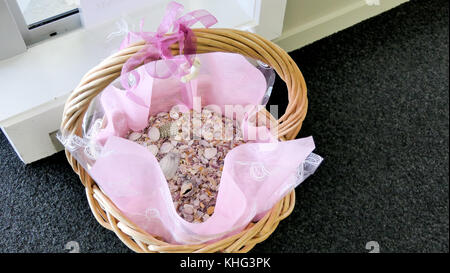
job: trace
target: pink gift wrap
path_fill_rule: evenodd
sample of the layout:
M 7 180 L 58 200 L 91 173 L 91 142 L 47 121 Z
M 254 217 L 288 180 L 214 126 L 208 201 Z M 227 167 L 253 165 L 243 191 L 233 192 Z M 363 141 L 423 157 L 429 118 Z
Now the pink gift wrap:
M 156 33 L 130 33 L 122 44 L 122 48 L 140 39 L 144 39 L 149 46 L 131 57 L 123 67 L 119 83 L 110 84 L 90 106 L 83 122 L 83 138 L 73 135 L 61 137 L 63 143 L 94 179 L 101 189 L 126 217 L 148 233 L 174 244 L 198 244 L 217 240 L 240 231 L 252 221 L 258 221 L 282 198 L 314 172 L 323 159 L 311 153 L 315 148 L 312 137 L 281 142 L 264 126 L 258 127 L 251 121 L 261 104 L 268 88 L 265 75 L 240 54 L 222 53 L 195 54 L 195 39 L 189 27 L 198 21 L 207 27 L 215 23 L 216 19 L 204 10 L 195 11 L 179 17 L 183 7 L 172 1 L 162 22 Z M 168 111 L 174 106 L 184 109 L 200 110 L 206 106 L 236 120 L 248 142 L 233 149 L 226 155 L 214 212 L 212 216 L 203 223 L 190 223 L 181 218 L 176 212 L 167 182 L 156 158 L 147 148 L 125 138 L 129 131 L 142 131 L 148 124 L 149 116 Z M 170 56 L 169 44 L 179 42 L 181 52 L 192 52 L 191 55 Z M 225 109 L 230 105 L 242 110 L 230 113 Z M 194 70 L 195 76 L 186 81 L 185 76 L 193 75 Z M 174 31 L 172 35 L 163 35 L 170 30 Z M 146 64 L 135 69 L 141 62 Z
M 167 112 L 175 105 L 186 105 L 182 98 L 182 85 L 179 78 L 155 79 L 148 75 L 144 68 L 139 68 L 140 83 L 133 91 L 136 97 L 130 98 L 125 91 L 112 85 L 108 86 L 101 94 L 101 102 L 107 121 L 107 126 L 99 131 L 97 138 L 103 146 L 95 162 L 88 171 L 103 191 L 130 220 L 150 234 L 160 236 L 169 243 L 182 244 L 195 244 L 210 242 L 240 231 L 251 221 L 257 221 L 286 194 L 299 184 L 298 169 L 315 147 L 312 137 L 282 142 L 267 136 L 262 137 L 264 141 L 255 140 L 232 149 L 226 156 L 214 213 L 208 220 L 202 223 L 190 223 L 181 218 L 176 212 L 166 180 L 155 157 L 148 149 L 136 143 L 123 138 L 129 130 L 140 131 L 148 125 L 148 117 L 163 111 Z M 203 106 L 212 104 L 221 109 L 226 105 L 259 105 L 267 89 L 265 76 L 241 55 L 226 53 L 209 53 L 197 55 L 202 65 L 198 76 L 189 82 L 190 90 L 200 98 Z M 246 114 L 236 116 L 244 131 L 261 129 L 264 127 L 252 127 L 246 120 Z M 271 135 L 266 128 L 258 133 Z

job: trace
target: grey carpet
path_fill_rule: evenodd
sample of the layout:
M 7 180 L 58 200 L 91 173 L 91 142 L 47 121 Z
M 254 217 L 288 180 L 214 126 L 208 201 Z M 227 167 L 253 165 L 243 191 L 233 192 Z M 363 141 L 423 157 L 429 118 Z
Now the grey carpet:
M 314 135 L 317 147 L 316 151 L 326 159 L 317 173 L 296 189 L 297 197 L 296 206 L 292 215 L 282 222 L 272 236 L 254 248 L 254 252 L 366 252 L 366 242 L 377 241 L 381 252 L 449 252 L 448 169 L 449 133 L 448 52 L 448 2 L 443 1 L 413 1 L 296 51 L 290 53 L 303 72 L 309 87 L 309 110 L 300 136 Z M 114 234 L 98 225 L 90 212 L 82 186 L 61 153 L 27 166 L 20 162 L 4 135 L 0 133 L 0 252 L 68 252 L 63 248 L 68 241 L 78 241 L 81 252 L 130 252 Z M 286 105 L 285 88 L 279 80 L 270 103 Z

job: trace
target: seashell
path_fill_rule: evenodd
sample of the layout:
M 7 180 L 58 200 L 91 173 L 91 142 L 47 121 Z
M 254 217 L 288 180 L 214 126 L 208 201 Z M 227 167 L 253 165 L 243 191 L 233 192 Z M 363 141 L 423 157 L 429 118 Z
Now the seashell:
M 209 161 L 207 159 L 203 158 L 201 158 L 201 163 L 205 165 L 209 163 Z
M 183 207 L 183 209 L 184 213 L 189 214 L 193 214 L 194 212 L 194 208 L 193 206 L 189 204 L 185 204 Z
M 185 150 L 189 147 L 186 145 L 182 145 L 178 148 L 181 150 Z
M 210 143 L 202 139 L 199 141 L 200 146 L 201 145 L 206 147 L 211 145 L 210 144 Z
M 208 159 L 210 159 L 214 157 L 217 153 L 217 149 L 215 148 L 206 148 L 204 151 L 204 157 Z
M 145 147 L 146 147 L 150 144 L 148 143 L 144 141 L 145 142 L 138 141 L 137 143 Z
M 202 132 L 201 128 L 194 128 L 193 131 L 193 135 L 195 139 L 200 138 L 201 138 L 202 134 Z M 186 140 L 189 138 L 185 138 Z
M 148 133 L 147 134 L 150 140 L 150 141 L 154 142 L 158 141 L 160 137 L 160 133 L 159 129 L 155 127 L 151 127 L 148 131 Z
M 179 141 L 172 140 L 171 143 L 173 146 L 177 146 L 178 142 Z
M 195 181 L 194 181 L 196 185 L 200 185 L 202 181 L 201 179 L 197 177 L 196 179 L 195 177 Z
M 208 120 L 210 119 L 206 120 L 204 126 L 203 124 L 202 129 L 204 132 L 208 131 L 212 131 L 210 130 L 214 127 L 213 126 L 210 120 Z
M 142 134 L 137 132 L 132 132 L 128 137 L 128 139 L 132 141 L 137 141 L 140 137 L 141 139 Z
M 211 159 L 209 162 L 210 167 L 215 168 L 213 169 L 218 169 L 220 167 L 216 160 Z
M 214 212 L 215 207 L 213 206 L 211 206 L 207 208 L 207 213 L 208 215 L 212 215 Z
M 202 124 L 201 120 L 196 118 L 195 117 L 192 121 L 193 127 L 196 128 L 201 128 Z
M 162 171 L 164 175 L 167 180 L 171 179 L 175 174 L 178 169 L 180 158 L 179 154 L 173 153 L 169 153 L 163 157 L 160 161 L 159 163 Z
M 197 207 L 199 206 L 200 202 L 198 199 L 196 199 L 193 201 L 193 205 Z
M 192 222 L 194 219 L 193 215 L 188 214 L 184 214 L 184 219 L 189 222 Z
M 198 171 L 198 169 L 194 168 L 192 168 L 192 170 L 191 168 L 189 172 L 193 175 L 195 175 Z
M 193 187 L 192 183 L 188 182 L 184 182 L 186 183 L 183 183 L 181 187 L 180 194 L 181 197 L 186 196 L 192 191 Z
M 212 186 L 212 187 L 216 187 L 217 185 L 216 181 L 212 178 L 210 177 L 209 176 L 208 180 Z
M 183 127 L 184 125 L 185 127 L 185 122 L 181 119 L 177 119 L 179 120 L 175 120 L 172 122 L 174 126 L 176 126 L 178 129 Z M 189 126 L 189 124 L 186 125 Z
M 152 145 L 148 145 L 147 148 L 155 157 L 158 153 L 159 149 L 157 146 L 158 145 L 151 144 Z
M 161 138 L 167 138 L 171 136 L 172 134 L 172 129 L 171 131 L 172 123 L 170 122 L 169 122 L 162 124 L 160 127 L 160 132 Z
M 212 132 L 206 131 L 208 132 L 203 132 L 203 138 L 206 140 L 212 140 L 214 136 Z
M 173 110 L 171 110 L 169 114 L 169 116 L 173 119 L 178 119 L 179 117 L 179 113 L 177 111 Z
M 169 188 L 171 192 L 173 192 L 177 190 L 178 190 L 178 186 L 174 184 L 169 183 Z
M 214 132 L 213 137 L 215 138 L 213 139 L 221 140 L 222 138 L 222 132 Z
M 185 132 L 187 131 L 183 131 L 181 135 L 181 137 L 183 140 L 187 140 L 190 139 L 190 133 L 189 131 Z
M 165 142 L 161 145 L 160 150 L 160 152 L 164 154 L 169 152 L 171 151 L 173 147 L 171 143 L 169 142 Z
M 178 120 L 181 122 L 188 122 L 190 119 L 190 112 L 185 112 L 183 113 L 182 111 L 181 116 L 182 117 Z
M 205 190 L 209 197 L 213 196 L 212 195 L 212 193 L 206 188 Z
M 197 209 L 196 213 L 195 213 L 197 218 L 202 218 L 204 214 L 202 211 L 198 210 Z
M 202 114 L 205 116 L 209 116 L 213 115 L 213 111 L 209 109 L 205 108 L 202 110 Z
M 215 123 L 213 126 L 213 130 L 215 131 L 217 131 L 221 132 L 223 127 L 222 123 L 221 122 L 217 122 L 219 123 Z

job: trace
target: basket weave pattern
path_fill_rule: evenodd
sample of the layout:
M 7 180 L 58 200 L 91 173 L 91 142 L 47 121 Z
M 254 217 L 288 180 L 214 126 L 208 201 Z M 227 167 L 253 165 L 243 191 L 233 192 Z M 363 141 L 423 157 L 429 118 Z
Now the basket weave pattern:
M 256 223 L 251 223 L 240 233 L 210 244 L 186 245 L 175 245 L 165 242 L 160 238 L 149 234 L 127 219 L 102 191 L 95 182 L 70 153 L 66 150 L 67 159 L 85 187 L 87 198 L 93 215 L 102 226 L 112 231 L 131 249 L 136 252 L 248 252 L 258 243 L 264 241 L 276 228 L 281 220 L 285 218 L 292 212 L 295 202 L 295 190 L 288 194 L 281 200 L 260 220 Z M 197 53 L 220 52 L 227 52 L 236 53 L 259 60 L 273 67 L 280 77 L 287 85 L 289 102 L 284 115 L 277 121 L 278 127 L 278 135 L 281 140 L 287 140 L 294 139 L 300 130 L 307 111 L 306 85 L 303 76 L 295 63 L 285 51 L 273 43 L 256 34 L 230 29 L 193 29 L 196 36 Z M 88 72 L 81 80 L 77 88 L 73 90 L 66 102 L 62 119 L 61 130 L 81 135 L 81 129 L 83 117 L 92 99 L 114 80 L 120 76 L 122 67 L 129 58 L 138 52 L 146 45 L 143 41 L 134 44 L 110 56 Z M 179 54 L 178 44 L 172 44 L 171 49 L 174 55 Z

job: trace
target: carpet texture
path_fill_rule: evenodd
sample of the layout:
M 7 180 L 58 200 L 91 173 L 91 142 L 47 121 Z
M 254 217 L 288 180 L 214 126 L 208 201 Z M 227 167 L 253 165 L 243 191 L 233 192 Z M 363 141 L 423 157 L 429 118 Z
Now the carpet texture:
M 448 1 L 413 1 L 291 53 L 304 75 L 308 84 L 309 110 L 299 137 L 314 135 L 317 151 L 326 160 L 315 174 L 296 189 L 297 197 L 296 206 L 291 216 L 282 222 L 272 236 L 254 248 L 253 252 L 367 252 L 366 242 L 377 241 L 381 252 L 449 252 L 449 170 L 449 96 Z M 64 154 L 60 153 L 27 166 L 23 165 L 14 152 L 4 135 L 0 133 L 0 252 L 68 252 L 64 245 L 70 241 L 78 241 L 81 252 L 131 252 L 113 233 L 101 227 L 91 215 L 82 185 L 66 161 Z M 270 104 L 280 104 L 280 111 L 286 104 L 286 90 L 278 78 Z

